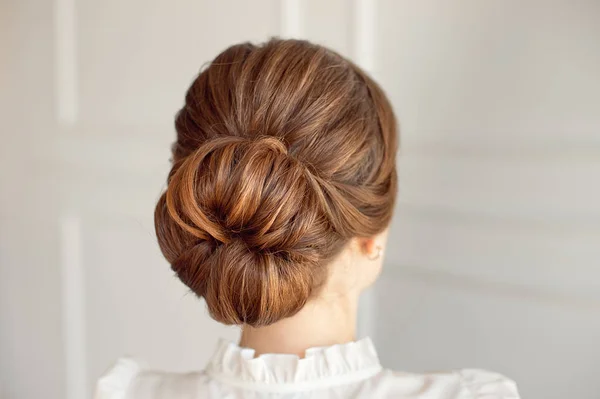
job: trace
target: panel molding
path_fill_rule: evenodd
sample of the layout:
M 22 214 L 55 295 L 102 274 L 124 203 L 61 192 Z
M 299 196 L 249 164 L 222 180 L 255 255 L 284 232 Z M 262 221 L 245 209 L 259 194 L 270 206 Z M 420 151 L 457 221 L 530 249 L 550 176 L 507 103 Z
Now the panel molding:
M 302 0 L 281 0 L 281 26 L 280 33 L 283 38 L 301 38 L 304 33 L 303 25 L 304 23 L 304 6 Z
M 425 130 L 419 130 L 415 132 L 405 132 L 401 130 L 402 143 L 401 150 L 402 155 L 418 156 L 465 157 L 480 159 L 489 159 L 541 161 L 552 160 L 552 161 L 571 162 L 586 159 L 600 160 L 600 136 L 596 136 L 592 133 L 558 132 L 547 131 L 543 133 L 519 130 L 515 131 L 498 131 L 482 138 L 481 132 L 456 132 L 448 131 L 440 132 Z
M 429 220 L 441 225 L 458 224 L 473 226 L 483 230 L 493 229 L 497 231 L 522 231 L 534 234 L 548 232 L 566 234 L 578 233 L 595 234 L 600 234 L 600 215 L 587 214 L 577 218 L 572 214 L 529 213 L 525 214 L 506 212 L 500 212 L 496 209 L 485 211 L 486 210 L 449 206 L 442 206 L 413 201 L 400 200 L 397 206 L 394 220 L 401 224 L 401 219 L 410 218 L 416 218 Z
M 353 22 L 354 28 L 353 33 L 353 57 L 356 63 L 363 69 L 369 73 L 373 73 L 375 66 L 376 28 L 377 11 L 375 0 L 354 0 L 352 7 Z
M 589 297 L 563 293 L 556 290 L 539 288 L 528 285 L 522 285 L 506 282 L 498 282 L 471 276 L 461 273 L 455 273 L 443 271 L 412 265 L 391 265 L 387 263 L 380 278 L 391 279 L 408 279 L 435 286 L 441 286 L 485 296 L 498 296 L 552 306 L 562 306 L 580 310 L 597 312 L 600 308 L 600 297 Z
M 89 397 L 88 381 L 86 347 L 85 291 L 84 272 L 82 261 L 82 231 L 80 218 L 74 215 L 63 215 L 60 219 L 62 291 L 63 335 L 65 362 L 66 388 L 66 399 L 79 399 Z
M 77 25 L 76 0 L 55 0 L 54 7 L 54 29 L 55 33 L 54 42 L 55 76 L 56 118 L 59 123 L 67 126 L 76 124 L 78 117 L 78 82 L 77 53 L 77 41 L 76 37 Z
M 600 254 L 600 220 L 590 221 L 587 225 L 579 224 L 561 225 L 542 221 L 533 225 L 530 220 L 505 220 L 500 217 L 481 218 L 477 215 L 444 212 L 443 210 L 436 212 L 427 207 L 411 207 L 401 203 L 395 215 L 386 257 L 387 263 L 395 266 L 392 271 L 401 270 L 405 267 L 414 267 L 437 273 L 452 273 L 478 280 L 512 284 L 560 293 L 569 296 L 573 295 L 600 298 L 597 294 L 599 286 L 597 280 L 584 277 L 592 274 Z

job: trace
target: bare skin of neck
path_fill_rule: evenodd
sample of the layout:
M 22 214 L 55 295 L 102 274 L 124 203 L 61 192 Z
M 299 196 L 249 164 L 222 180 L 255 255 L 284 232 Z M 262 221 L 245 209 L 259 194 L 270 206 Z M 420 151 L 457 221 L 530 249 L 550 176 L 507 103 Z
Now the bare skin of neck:
M 347 343 L 355 340 L 358 298 L 358 294 L 348 293 L 347 295 L 331 294 L 321 296 L 307 303 L 301 311 L 293 316 L 265 327 L 255 328 L 248 326 L 243 327 L 239 346 L 255 349 L 255 356 L 267 353 L 278 353 L 295 354 L 302 358 L 308 348 Z

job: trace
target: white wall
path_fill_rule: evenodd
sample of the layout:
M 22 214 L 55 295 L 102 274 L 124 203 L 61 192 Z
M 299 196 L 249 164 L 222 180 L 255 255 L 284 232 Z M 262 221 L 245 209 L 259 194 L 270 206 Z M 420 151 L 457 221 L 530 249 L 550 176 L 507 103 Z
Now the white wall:
M 118 356 L 127 353 L 146 360 L 150 365 L 180 370 L 202 367 L 218 335 L 234 338 L 237 332 L 212 323 L 201 304 L 177 282 L 159 253 L 152 232 L 152 211 L 168 170 L 168 147 L 173 138 L 172 117 L 183 101 L 183 93 L 199 67 L 227 45 L 242 40 L 262 40 L 272 35 L 308 37 L 349 55 L 374 74 L 391 96 L 401 122 L 400 196 L 383 277 L 363 304 L 360 330 L 375 337 L 385 366 L 414 371 L 463 367 L 490 367 L 516 379 L 525 398 L 564 399 L 597 399 L 600 386 L 595 378 L 600 362 L 600 140 L 600 1 L 344 0 L 177 1 L 6 0 L 0 3 L 0 322 L 0 399 L 76 399 L 88 396 L 95 378 Z
M 377 60 L 375 72 L 394 100 L 402 126 L 402 155 L 400 165 L 401 200 L 394 224 L 386 278 L 378 285 L 375 335 L 379 345 L 396 350 L 383 352 L 383 361 L 393 367 L 423 370 L 472 366 L 496 369 L 518 380 L 524 398 L 597 398 L 600 386 L 595 377 L 600 364 L 600 132 L 600 1 L 400 1 L 378 1 Z

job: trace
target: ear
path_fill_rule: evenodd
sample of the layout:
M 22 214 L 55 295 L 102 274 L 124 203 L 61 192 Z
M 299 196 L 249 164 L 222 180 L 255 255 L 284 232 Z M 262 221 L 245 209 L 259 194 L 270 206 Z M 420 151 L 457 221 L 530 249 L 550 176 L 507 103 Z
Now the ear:
M 387 227 L 385 230 L 374 236 L 370 237 L 361 237 L 355 238 L 357 246 L 359 253 L 368 258 L 374 258 L 383 252 L 384 252 L 387 241 L 389 230 Z
M 381 250 L 381 246 L 378 245 L 377 241 L 377 237 L 372 237 L 368 238 L 357 238 L 358 247 L 361 253 L 365 256 L 369 258 L 376 256 L 377 252 Z

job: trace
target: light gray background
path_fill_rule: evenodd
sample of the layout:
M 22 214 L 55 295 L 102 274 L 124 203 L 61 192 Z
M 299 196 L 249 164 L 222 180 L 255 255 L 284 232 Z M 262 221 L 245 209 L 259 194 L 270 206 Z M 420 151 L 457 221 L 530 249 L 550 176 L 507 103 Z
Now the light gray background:
M 401 124 L 400 197 L 382 279 L 367 295 L 361 309 L 360 332 L 373 336 L 386 367 L 415 371 L 476 367 L 495 369 L 517 380 L 524 398 L 555 399 L 597 399 L 600 394 L 600 48 L 600 1 L 559 0 L 286 0 L 222 1 L 194 0 L 3 0 L 0 4 L 0 188 L 0 399 L 76 399 L 89 397 L 95 380 L 119 355 L 131 354 L 156 367 L 179 370 L 202 368 L 218 336 L 235 339 L 238 330 L 223 327 L 210 320 L 202 305 L 175 280 L 158 250 L 153 234 L 152 212 L 168 171 L 169 145 L 174 136 L 172 120 L 187 87 L 201 66 L 229 44 L 244 40 L 261 41 L 273 35 L 308 38 L 330 46 L 355 59 L 379 80 L 393 100 Z

